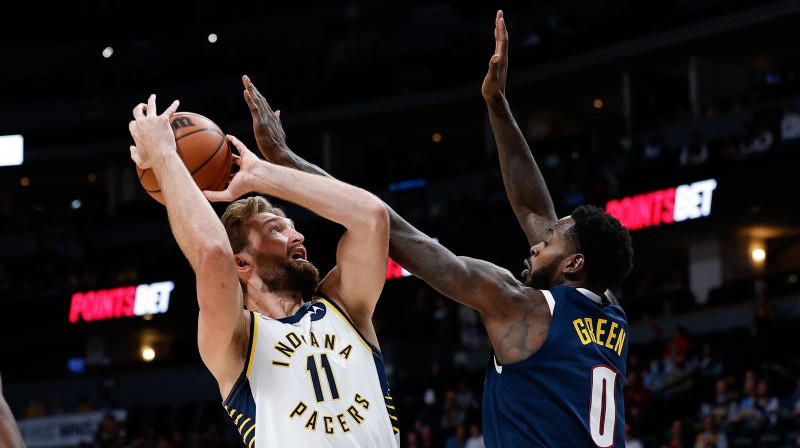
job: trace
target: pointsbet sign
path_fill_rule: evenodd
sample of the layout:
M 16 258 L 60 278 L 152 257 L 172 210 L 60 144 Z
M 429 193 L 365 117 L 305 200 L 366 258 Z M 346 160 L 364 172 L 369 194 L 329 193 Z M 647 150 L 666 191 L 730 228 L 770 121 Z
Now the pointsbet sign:
M 80 320 L 91 321 L 165 313 L 168 309 L 170 294 L 174 287 L 174 283 L 169 281 L 121 287 L 110 289 L 85 292 L 78 292 L 72 295 L 69 316 L 70 323 L 76 323 Z
M 705 180 L 615 200 L 609 201 L 606 206 L 606 211 L 617 218 L 625 226 L 630 230 L 634 230 L 709 216 L 711 211 L 713 193 L 717 186 L 716 179 Z

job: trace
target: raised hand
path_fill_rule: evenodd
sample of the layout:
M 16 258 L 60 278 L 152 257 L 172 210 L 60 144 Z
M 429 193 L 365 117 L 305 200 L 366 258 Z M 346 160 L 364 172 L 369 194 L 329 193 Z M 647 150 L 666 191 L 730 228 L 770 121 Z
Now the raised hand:
M 175 100 L 161 115 L 157 114 L 156 101 L 156 94 L 151 94 L 146 105 L 140 102 L 133 110 L 134 120 L 129 122 L 129 130 L 136 144 L 130 146 L 130 157 L 140 169 L 151 168 L 154 158 L 161 153 L 167 151 L 177 152 L 174 134 L 170 126 L 169 119 L 179 106 L 179 101 Z
M 233 161 L 239 168 L 224 191 L 216 191 L 204 190 L 203 193 L 209 201 L 216 202 L 231 202 L 248 193 L 254 191 L 254 186 L 255 178 L 254 171 L 259 163 L 264 163 L 238 139 L 231 135 L 225 136 L 231 144 L 235 147 L 239 155 L 233 154 Z
M 498 10 L 496 17 L 494 35 L 496 44 L 494 53 L 490 60 L 489 68 L 482 85 L 482 95 L 487 102 L 493 102 L 498 100 L 505 95 L 505 90 L 507 74 L 508 58 L 508 33 L 506 28 L 502 10 Z
M 249 77 L 245 75 L 242 79 L 245 89 L 243 94 L 250 110 L 253 121 L 253 127 L 259 149 L 266 159 L 277 163 L 287 155 L 288 148 L 286 144 L 286 135 L 283 129 L 280 119 L 280 111 L 273 111 L 269 104 L 251 81 Z

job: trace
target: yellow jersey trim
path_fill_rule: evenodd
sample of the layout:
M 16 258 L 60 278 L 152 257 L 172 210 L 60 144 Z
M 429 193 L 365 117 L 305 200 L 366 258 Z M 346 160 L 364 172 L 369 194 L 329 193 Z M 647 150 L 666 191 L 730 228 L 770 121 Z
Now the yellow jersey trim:
M 336 305 L 331 302 L 328 298 L 321 296 L 315 296 L 321 301 L 325 302 L 330 310 L 334 311 L 354 332 L 358 338 L 369 351 L 372 352 L 374 351 L 373 347 L 363 338 L 359 331 L 350 320 L 350 319 L 340 312 Z
M 248 354 L 248 363 L 246 369 L 246 375 L 249 379 L 251 371 L 255 354 L 257 339 L 259 331 L 259 320 L 257 314 L 251 312 L 251 319 L 253 320 L 253 324 L 251 326 L 252 330 L 251 339 L 250 350 Z

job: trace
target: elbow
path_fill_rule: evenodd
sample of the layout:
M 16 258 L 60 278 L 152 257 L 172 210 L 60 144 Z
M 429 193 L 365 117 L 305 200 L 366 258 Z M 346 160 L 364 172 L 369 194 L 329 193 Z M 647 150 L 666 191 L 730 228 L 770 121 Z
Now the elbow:
M 363 220 L 363 224 L 370 229 L 375 231 L 388 233 L 390 220 L 388 210 L 386 205 L 382 200 L 371 194 L 369 194 L 366 202 L 360 213 Z
M 210 241 L 200 246 L 198 254 L 196 258 L 195 270 L 199 273 L 204 272 L 219 272 L 222 267 L 233 263 L 234 255 L 231 246 L 227 241 L 223 242 L 216 242 Z

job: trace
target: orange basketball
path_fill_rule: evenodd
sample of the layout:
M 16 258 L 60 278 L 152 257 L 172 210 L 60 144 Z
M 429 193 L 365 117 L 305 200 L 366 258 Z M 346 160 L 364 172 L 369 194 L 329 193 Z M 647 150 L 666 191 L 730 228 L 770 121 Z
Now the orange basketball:
M 232 163 L 232 156 L 229 144 L 220 128 L 211 120 L 201 115 L 188 112 L 176 112 L 171 116 L 170 121 L 175 137 L 178 154 L 201 190 L 221 190 L 225 188 L 230 178 Z M 150 168 L 142 170 L 137 167 L 137 173 L 140 181 L 147 193 L 159 202 L 165 204 L 156 177 Z

